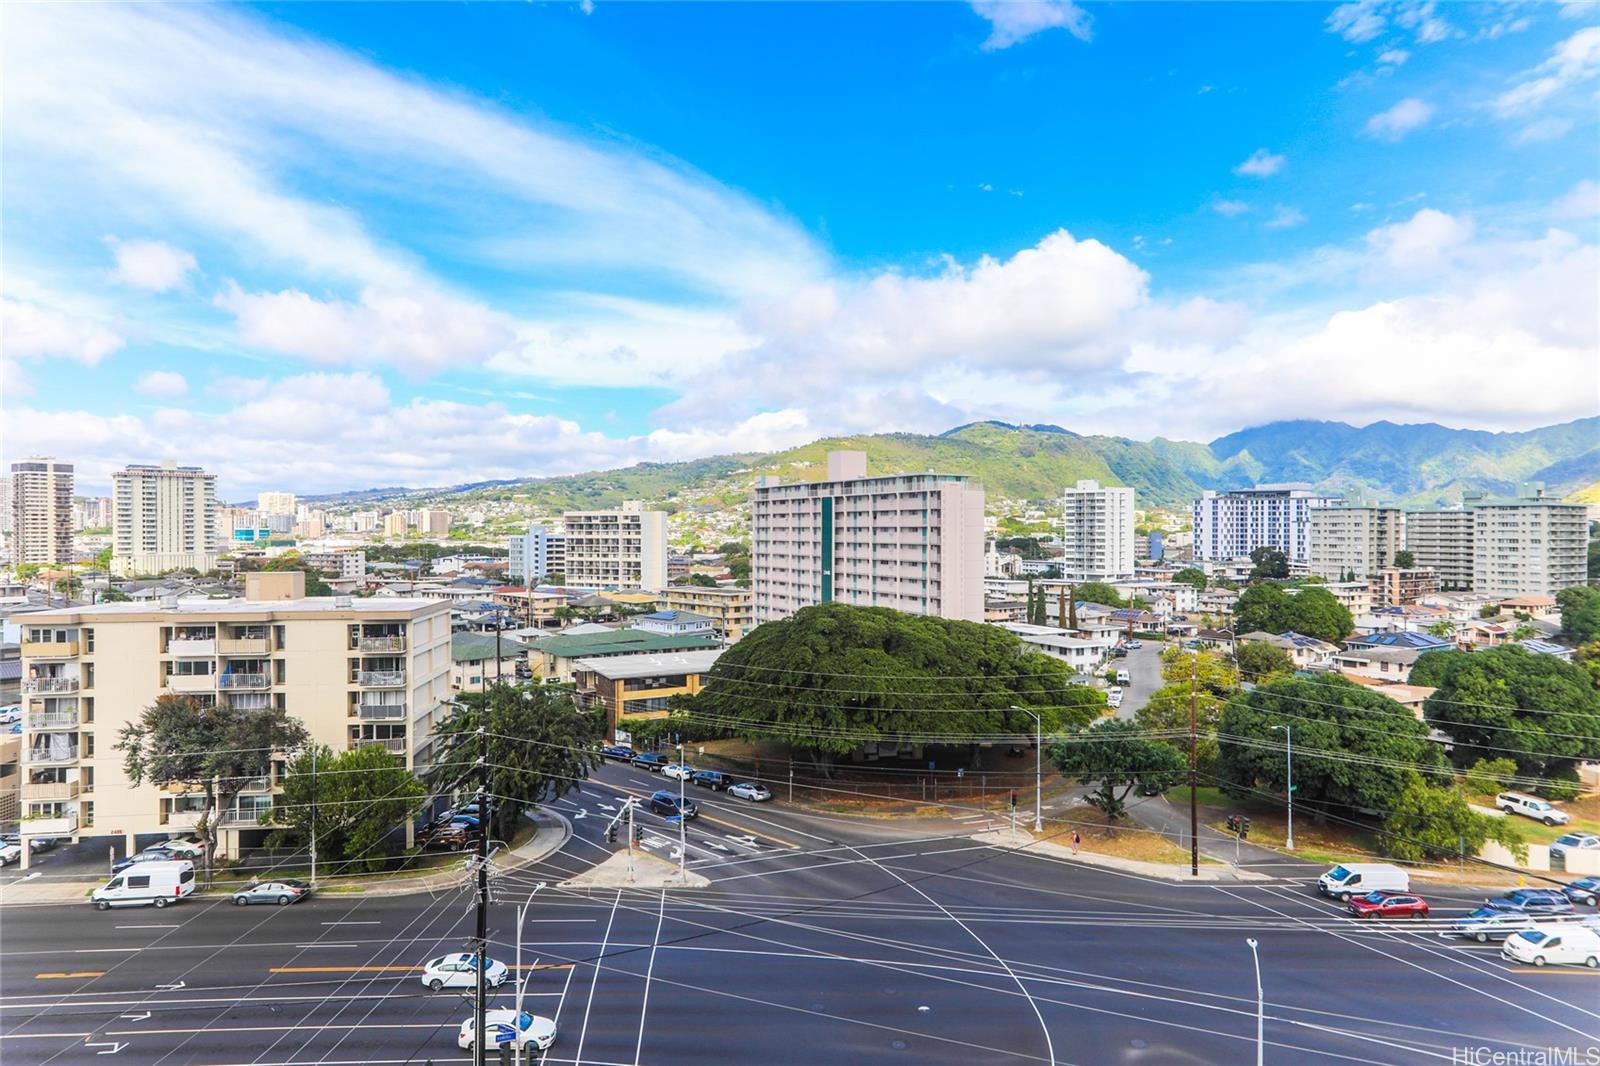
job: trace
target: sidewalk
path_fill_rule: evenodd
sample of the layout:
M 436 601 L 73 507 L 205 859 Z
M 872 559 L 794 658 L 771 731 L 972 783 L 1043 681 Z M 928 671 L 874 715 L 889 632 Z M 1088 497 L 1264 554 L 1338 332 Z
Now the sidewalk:
M 459 884 L 465 875 L 468 859 L 457 864 L 411 877 L 382 878 L 372 875 L 355 874 L 318 880 L 318 891 L 334 895 L 364 896 L 394 896 L 435 891 Z M 516 848 L 493 857 L 490 862 L 496 873 L 507 873 L 538 863 L 564 846 L 573 833 L 571 823 L 559 813 L 540 808 L 527 815 L 536 827 L 533 836 Z M 92 879 L 49 880 L 43 877 L 11 883 L 0 888 L 0 907 L 47 903 L 86 902 L 91 890 L 106 882 L 107 877 L 102 874 Z M 214 887 L 197 894 L 200 899 L 219 898 L 246 882 L 219 880 Z
M 1047 841 L 1037 841 L 1028 831 L 1003 829 L 972 835 L 971 840 L 1056 859 L 1178 882 L 1233 882 L 1274 880 L 1270 875 L 1240 868 L 1233 865 L 1200 865 L 1197 877 L 1188 866 L 1144 861 L 1096 854 L 1084 849 L 1074 854 L 1070 847 Z

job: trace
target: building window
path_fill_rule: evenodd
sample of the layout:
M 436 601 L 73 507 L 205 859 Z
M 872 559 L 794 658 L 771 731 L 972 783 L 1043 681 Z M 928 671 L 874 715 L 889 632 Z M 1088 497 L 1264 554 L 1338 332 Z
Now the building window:
M 95 813 L 94 815 L 95 803 L 91 800 L 80 802 L 79 806 L 80 818 L 80 826 L 85 828 L 94 826 L 95 822 Z

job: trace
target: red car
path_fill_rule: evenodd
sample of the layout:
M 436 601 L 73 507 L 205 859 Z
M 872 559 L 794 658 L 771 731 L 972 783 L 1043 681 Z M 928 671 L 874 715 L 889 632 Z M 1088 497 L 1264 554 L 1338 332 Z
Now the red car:
M 1363 918 L 1408 917 L 1422 919 L 1429 915 L 1429 905 L 1418 896 L 1403 894 L 1393 894 L 1375 891 L 1367 895 L 1353 898 L 1348 902 L 1348 909 L 1353 916 Z

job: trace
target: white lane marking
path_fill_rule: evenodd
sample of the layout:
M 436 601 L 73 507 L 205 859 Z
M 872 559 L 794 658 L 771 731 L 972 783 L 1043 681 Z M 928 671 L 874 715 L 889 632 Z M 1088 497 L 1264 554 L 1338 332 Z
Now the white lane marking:
M 355 942 L 320 942 L 297 944 L 293 946 L 300 949 L 315 948 L 355 948 L 361 946 Z
M 664 918 L 664 909 L 666 893 L 663 888 L 658 913 L 658 924 L 652 944 L 642 1000 L 639 1033 L 636 1043 L 635 1066 L 639 1066 L 642 1056 L 642 1044 L 645 1028 L 651 979 Z
M 619 889 L 615 897 L 600 950 L 593 959 L 594 972 L 579 1037 L 578 1045 L 574 1058 L 576 1062 L 581 1062 L 583 1057 L 582 1053 L 599 976 L 609 941 L 610 934 L 621 898 L 623 892 Z
M 114 1055 L 130 1045 L 124 1042 L 98 1042 L 94 1043 L 86 1042 L 85 1047 L 91 1048 L 96 1047 L 107 1048 L 110 1049 L 96 1052 L 97 1055 Z
M 117 929 L 172 929 L 179 928 L 178 924 L 174 923 L 172 924 L 150 924 L 128 925 L 120 925 L 114 927 Z
M 182 980 L 160 984 L 155 986 L 157 990 L 174 992 L 181 990 L 186 987 L 186 982 Z
M 320 924 L 327 926 L 350 925 L 380 925 L 382 922 L 375 920 L 364 920 L 360 921 L 352 920 L 338 920 L 336 921 L 325 921 Z

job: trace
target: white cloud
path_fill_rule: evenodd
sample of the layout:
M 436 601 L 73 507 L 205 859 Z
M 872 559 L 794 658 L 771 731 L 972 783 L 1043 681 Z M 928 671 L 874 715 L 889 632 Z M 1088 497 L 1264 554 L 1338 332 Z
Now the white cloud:
M 0 339 L 7 359 L 55 357 L 70 359 L 92 367 L 124 345 L 123 338 L 101 324 L 67 312 L 16 299 L 0 298 Z
M 1417 41 L 1423 44 L 1437 43 L 1457 35 L 1459 31 L 1436 13 L 1436 4 L 1430 0 L 1425 3 L 1403 3 L 1398 5 L 1394 18 L 1397 25 L 1414 31 Z
M 1042 32 L 1059 28 L 1086 42 L 1092 39 L 1091 18 L 1088 13 L 1069 0 L 972 0 L 971 6 L 974 12 L 991 24 L 991 32 L 981 47 L 987 51 L 1002 50 Z
M 1397 67 L 1406 63 L 1412 54 L 1404 48 L 1390 48 L 1379 53 L 1377 57 L 1378 63 L 1385 65 Z
M 1517 145 L 1546 143 L 1561 139 L 1572 130 L 1574 123 L 1571 119 L 1547 116 L 1532 122 L 1520 130 L 1513 139 Z
M 1227 217 L 1236 217 L 1249 211 L 1251 206 L 1244 201 L 1222 199 L 1216 199 L 1212 204 L 1213 210 Z
M 1590 179 L 1583 179 L 1554 205 L 1555 217 L 1565 219 L 1594 220 L 1600 214 L 1600 184 Z
M 1453 258 L 1473 237 L 1475 226 L 1471 219 L 1453 216 L 1432 208 L 1425 208 L 1416 212 L 1411 219 L 1372 230 L 1366 236 L 1367 246 L 1386 272 L 1409 277 L 1436 273 L 1451 263 Z
M 1390 142 L 1398 141 L 1408 133 L 1427 124 L 1436 111 L 1432 105 L 1418 98 L 1404 98 L 1388 109 L 1370 117 L 1364 128 L 1367 135 Z
M 1307 217 L 1303 212 L 1293 206 L 1277 205 L 1272 216 L 1262 224 L 1267 229 L 1283 229 L 1292 228 L 1305 222 Z
M 126 241 L 109 238 L 115 257 L 115 266 L 110 276 L 112 281 L 155 292 L 164 292 L 180 286 L 188 273 L 196 268 L 197 262 L 192 254 L 161 241 L 147 240 L 134 240 Z
M 1234 168 L 1234 174 L 1263 178 L 1272 176 L 1282 169 L 1286 161 L 1284 155 L 1274 154 L 1264 148 L 1258 148 L 1251 156 Z
M 1570 0 L 1561 6 L 1559 13 L 1560 17 L 1568 19 L 1588 18 L 1600 11 L 1600 4 L 1593 0 Z
M 1503 117 L 1526 113 L 1566 90 L 1600 75 L 1600 27 L 1585 27 L 1558 44 L 1544 62 L 1518 76 L 1517 83 L 1494 101 L 1494 107 Z
M 1378 36 L 1386 28 L 1387 21 L 1380 11 L 1380 5 L 1372 0 L 1360 0 L 1360 2 L 1342 4 L 1334 9 L 1325 22 L 1329 31 L 1336 33 L 1352 43 L 1364 43 Z
M 135 391 L 143 395 L 155 397 L 176 397 L 186 394 L 188 390 L 188 382 L 181 373 L 165 370 L 155 370 L 142 374 L 135 386 Z

